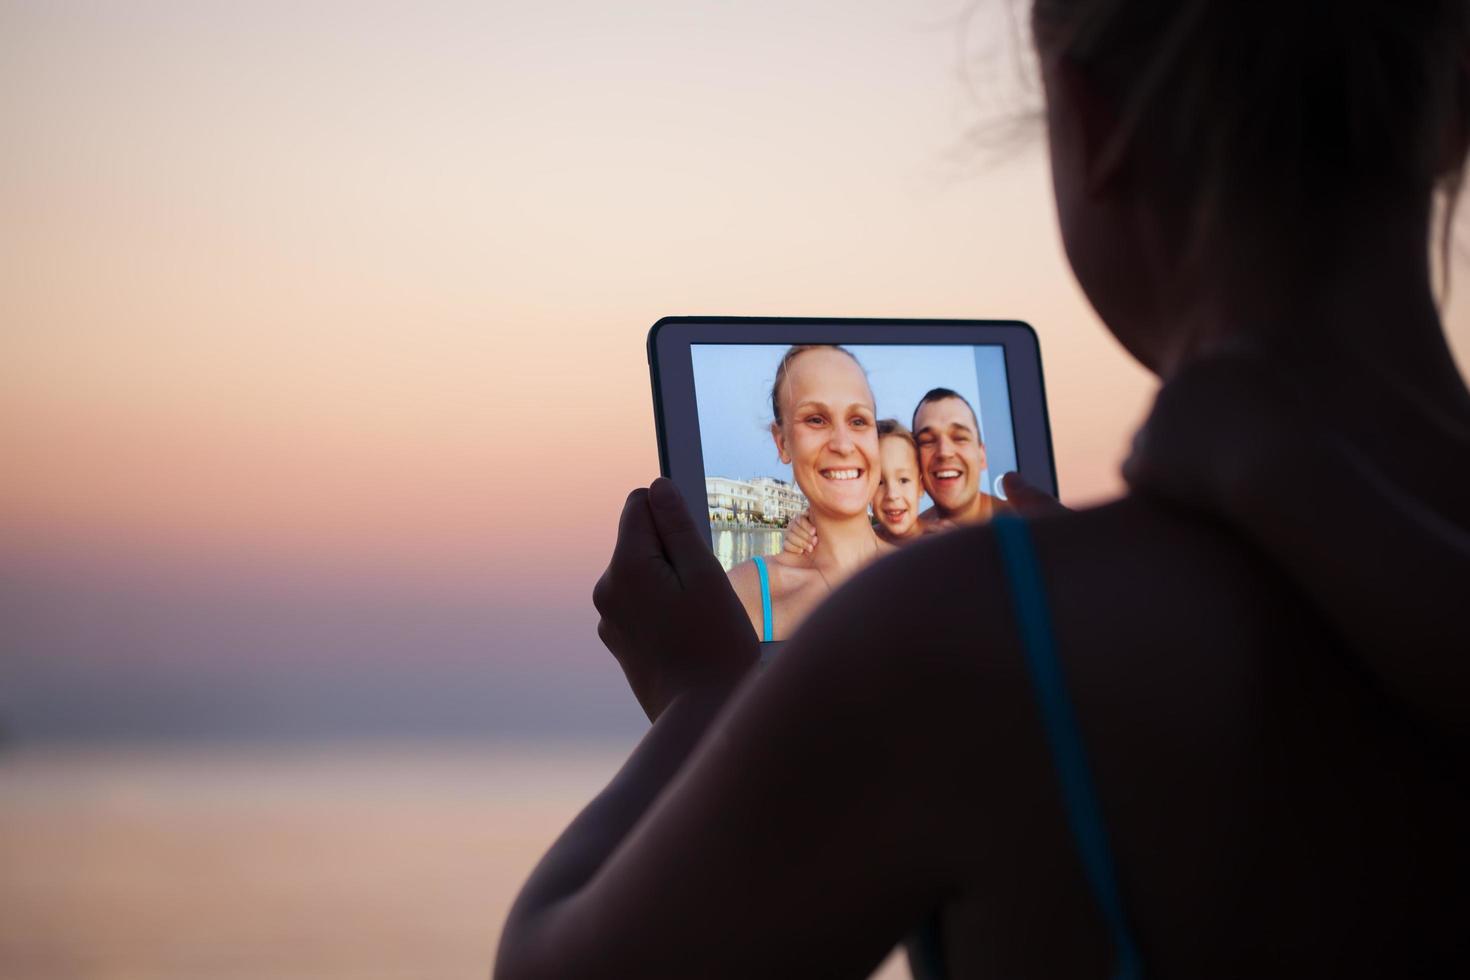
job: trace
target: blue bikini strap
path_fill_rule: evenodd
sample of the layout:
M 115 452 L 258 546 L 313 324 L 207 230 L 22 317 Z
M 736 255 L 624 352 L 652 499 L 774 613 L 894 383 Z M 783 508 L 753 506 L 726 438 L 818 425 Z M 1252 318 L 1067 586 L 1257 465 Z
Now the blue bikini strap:
M 766 642 L 773 641 L 774 637 L 772 607 L 768 572 L 763 556 L 754 556 L 753 560 L 758 571 L 760 587 L 762 609 L 763 631 L 762 640 Z
M 1079 728 L 1056 651 L 1041 570 L 1026 523 L 1013 515 L 998 515 L 991 524 L 997 537 L 1027 664 L 1033 682 L 1050 750 L 1061 786 L 1068 822 L 1091 888 L 1105 920 L 1115 949 L 1115 980 L 1134 980 L 1141 976 L 1140 958 L 1126 919 L 1100 807 L 1094 789 Z

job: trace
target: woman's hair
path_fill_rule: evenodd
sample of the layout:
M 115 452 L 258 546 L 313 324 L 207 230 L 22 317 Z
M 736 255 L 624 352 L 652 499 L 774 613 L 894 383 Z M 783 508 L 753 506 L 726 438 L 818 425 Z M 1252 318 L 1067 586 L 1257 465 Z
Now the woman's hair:
M 1143 133 L 1154 165 L 1147 178 L 1163 180 L 1193 245 L 1214 232 L 1223 215 L 1267 218 L 1284 230 L 1296 219 L 1306 223 L 1354 202 L 1444 190 L 1447 204 L 1442 248 L 1448 249 L 1448 217 L 1460 184 L 1470 122 L 1470 1 L 1456 0 L 1035 0 L 1033 23 L 1042 50 L 1083 68 L 1117 112 L 1118 127 L 1102 159 L 1115 161 L 1131 154 Z
M 824 349 L 837 351 L 849 357 L 862 370 L 861 365 L 853 354 L 839 345 L 831 344 L 797 344 L 788 348 L 778 364 L 771 390 L 772 416 L 777 425 L 785 425 L 780 402 L 780 392 L 785 383 L 789 366 L 801 354 L 811 350 Z
M 882 419 L 875 424 L 880 441 L 884 438 L 891 436 L 901 438 L 914 449 L 916 456 L 919 450 L 913 433 L 900 422 L 894 419 Z

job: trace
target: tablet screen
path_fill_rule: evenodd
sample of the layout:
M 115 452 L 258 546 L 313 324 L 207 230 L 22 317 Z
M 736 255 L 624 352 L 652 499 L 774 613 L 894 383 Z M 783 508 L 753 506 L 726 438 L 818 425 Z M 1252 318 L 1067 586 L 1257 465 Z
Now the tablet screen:
M 757 634 L 767 641 L 785 640 L 830 591 L 870 561 L 927 536 L 965 524 L 984 522 L 1007 507 L 999 478 L 1018 464 L 1004 347 L 1000 345 L 814 345 L 695 343 L 689 347 L 713 551 L 741 594 Z M 794 547 L 815 531 L 815 543 L 800 552 Z

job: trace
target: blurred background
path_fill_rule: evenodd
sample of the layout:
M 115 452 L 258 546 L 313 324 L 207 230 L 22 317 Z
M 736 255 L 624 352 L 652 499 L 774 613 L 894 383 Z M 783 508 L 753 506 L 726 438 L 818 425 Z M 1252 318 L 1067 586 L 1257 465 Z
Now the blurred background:
M 660 315 L 701 314 L 1026 318 L 1040 333 L 1063 498 L 1079 505 L 1118 493 L 1117 466 L 1153 385 L 1102 330 L 1075 287 L 1059 247 L 1040 130 L 1023 124 L 1034 98 L 1004 5 L 909 0 L 448 2 L 0 2 L 0 804 L 0 974 L 7 978 L 484 977 L 509 900 L 543 848 L 615 767 L 645 726 L 616 666 L 597 644 L 589 592 L 607 557 L 624 492 L 657 474 L 643 336 Z M 1457 291 L 1445 315 L 1462 369 L 1470 352 L 1470 310 Z

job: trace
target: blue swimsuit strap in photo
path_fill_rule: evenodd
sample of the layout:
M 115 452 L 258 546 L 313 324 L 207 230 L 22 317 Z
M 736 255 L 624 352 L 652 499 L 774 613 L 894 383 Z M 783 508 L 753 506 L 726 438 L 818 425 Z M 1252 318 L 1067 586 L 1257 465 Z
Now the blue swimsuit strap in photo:
M 769 578 L 767 567 L 763 556 L 754 556 L 753 560 L 758 572 L 761 597 L 763 629 L 762 638 L 763 642 L 770 642 L 774 640 L 773 632 L 773 620 Z
M 991 524 L 996 535 L 1025 656 L 1053 760 L 1061 786 L 1068 823 L 1092 891 L 1105 920 L 1116 958 L 1113 976 L 1118 980 L 1135 980 L 1142 975 L 1138 951 L 1128 927 L 1101 811 L 1091 778 L 1082 739 L 1056 651 L 1041 570 L 1026 522 L 1012 515 L 998 515 Z

